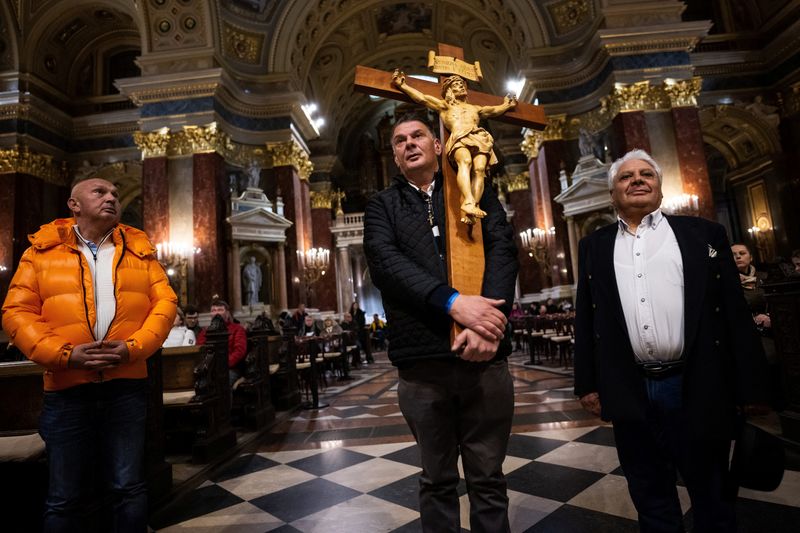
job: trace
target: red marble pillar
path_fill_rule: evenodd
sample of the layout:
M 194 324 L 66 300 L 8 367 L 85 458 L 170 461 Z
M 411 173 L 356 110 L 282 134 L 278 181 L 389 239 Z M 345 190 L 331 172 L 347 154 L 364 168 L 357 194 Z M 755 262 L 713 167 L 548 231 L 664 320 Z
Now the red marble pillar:
M 330 253 L 329 267 L 326 272 L 314 286 L 314 301 L 309 303 L 313 306 L 325 310 L 337 310 L 336 262 L 335 258 L 336 250 L 334 249 L 331 228 L 332 220 L 330 207 L 311 208 L 311 217 L 313 240 L 313 246 L 329 249 Z
M 152 243 L 157 244 L 169 240 L 169 187 L 167 167 L 168 162 L 166 156 L 144 159 L 142 173 L 142 203 L 143 229 L 150 239 Z
M 518 244 L 518 257 L 520 265 L 519 274 L 520 290 L 522 294 L 537 292 L 541 289 L 538 267 L 534 270 L 535 262 L 529 255 L 528 251 L 524 249 L 518 236 L 520 232 L 536 226 L 534 219 L 532 187 L 528 189 L 514 191 L 507 193 L 507 201 L 514 214 L 512 221 L 515 231 L 514 239 Z
M 542 228 L 548 230 L 554 226 L 556 233 L 549 248 L 549 269 L 547 275 L 550 287 L 564 285 L 572 283 L 570 276 L 570 259 L 567 223 L 563 215 L 563 206 L 552 199 L 560 193 L 560 171 L 566 159 L 566 143 L 562 139 L 544 142 L 539 154 L 540 166 L 540 181 L 542 185 Z M 566 273 L 562 272 L 566 267 Z
M 712 220 L 717 220 L 713 200 L 713 195 L 706 160 L 698 110 L 696 107 L 678 107 L 672 109 L 672 115 L 676 140 L 676 148 L 681 175 L 683 192 L 687 194 L 693 194 L 698 196 L 699 216 Z
M 16 173 L 0 174 L 0 265 L 7 270 L 0 271 L 0 302 L 4 301 L 11 278 L 16 267 L 14 259 L 15 227 L 14 221 L 15 209 Z
M 302 249 L 306 248 L 306 236 L 310 231 L 310 207 L 307 211 L 304 205 L 304 198 L 307 203 L 308 199 L 303 193 L 304 185 L 307 190 L 307 184 L 301 181 L 294 167 L 290 166 L 283 166 L 270 169 L 264 171 L 266 187 L 265 191 L 270 198 L 275 198 L 278 194 L 282 197 L 284 204 L 284 216 L 294 224 L 286 231 L 286 245 L 285 249 L 286 267 L 286 279 L 288 306 L 294 308 L 301 302 L 305 303 L 302 282 L 303 277 L 297 259 L 297 251 L 300 245 Z M 304 215 L 305 211 L 309 212 L 308 221 Z
M 645 115 L 644 111 L 632 111 L 619 113 L 613 120 L 613 130 L 616 141 L 615 145 L 620 152 L 613 155 L 615 159 L 636 148 L 644 150 L 651 154 L 651 148 Z
M 227 229 L 225 219 L 230 196 L 225 180 L 224 159 L 218 153 L 205 153 L 193 155 L 193 203 L 194 245 L 201 249 L 201 253 L 194 256 L 194 283 L 195 291 L 193 300 L 200 310 L 207 310 L 215 293 L 230 303 L 230 297 L 227 293 L 228 287 L 228 273 L 226 249 Z

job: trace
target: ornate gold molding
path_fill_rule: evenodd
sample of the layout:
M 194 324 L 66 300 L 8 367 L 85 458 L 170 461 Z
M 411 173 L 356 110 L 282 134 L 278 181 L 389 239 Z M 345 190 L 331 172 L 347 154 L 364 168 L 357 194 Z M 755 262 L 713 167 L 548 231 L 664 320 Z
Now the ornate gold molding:
M 7 149 L 0 149 L 0 174 L 11 173 L 27 174 L 39 178 L 46 182 L 62 186 L 68 185 L 68 176 L 66 164 L 54 161 L 52 156 L 45 154 L 40 154 L 30 151 L 28 147 L 16 145 Z
M 692 107 L 697 105 L 697 99 L 702 89 L 702 79 L 699 77 L 694 77 L 688 80 L 680 80 L 672 82 L 665 81 L 663 85 L 663 90 L 669 99 L 671 108 L 680 107 Z
M 313 164 L 309 159 L 308 153 L 294 141 L 288 141 L 279 143 L 267 143 L 266 148 L 267 157 L 271 160 L 270 167 L 291 166 L 295 168 L 301 180 L 308 180 L 314 168 Z
M 530 177 L 528 171 L 524 171 L 518 174 L 507 177 L 506 186 L 508 193 L 519 191 L 529 190 L 530 186 Z
M 565 34 L 587 21 L 590 15 L 590 8 L 588 0 L 565 0 L 565 1 L 547 6 L 554 23 L 557 34 Z
M 137 146 L 142 153 L 142 159 L 166 156 L 170 137 L 168 129 L 150 132 L 134 132 L 133 138 Z
M 544 141 L 560 140 L 564 138 L 564 131 L 566 124 L 566 114 L 560 114 L 558 115 L 551 115 L 547 117 L 548 123 L 543 133 Z
M 166 128 L 152 132 L 134 132 L 134 140 L 142 153 L 143 158 L 170 156 L 177 156 L 216 152 L 226 156 L 233 151 L 229 136 L 216 128 L 216 123 L 204 126 L 184 126 L 182 130 L 172 133 Z
M 311 209 L 332 209 L 333 205 L 333 191 L 328 190 L 326 191 L 311 191 L 310 195 Z
M 225 22 L 224 29 L 225 36 L 224 43 L 224 49 L 226 54 L 236 58 L 241 61 L 252 64 L 258 64 L 259 62 L 264 40 L 264 34 L 250 32 Z
M 544 135 L 542 131 L 531 130 L 527 130 L 523 140 L 520 144 L 520 148 L 529 160 L 537 158 L 539 153 L 539 150 L 544 140 Z
M 168 100 L 178 100 L 195 98 L 207 96 L 213 96 L 219 84 L 215 82 L 209 83 L 200 83 L 177 86 L 150 88 L 138 90 L 131 90 L 129 96 L 134 103 L 138 106 L 148 103 L 156 103 Z
M 620 112 L 639 111 L 644 110 L 648 108 L 648 99 L 651 95 L 651 87 L 649 81 L 642 81 L 631 84 L 625 84 L 617 83 L 614 88 L 609 98 L 614 105 L 618 108 Z

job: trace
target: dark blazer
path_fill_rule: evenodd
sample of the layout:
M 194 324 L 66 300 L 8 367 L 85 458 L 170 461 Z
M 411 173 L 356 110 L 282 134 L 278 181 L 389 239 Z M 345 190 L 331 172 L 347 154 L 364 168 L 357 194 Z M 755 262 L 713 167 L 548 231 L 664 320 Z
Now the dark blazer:
M 389 359 L 396 365 L 421 359 L 453 357 L 449 335 L 451 320 L 445 309 L 447 300 L 454 290 L 448 283 L 444 244 L 446 243 L 443 177 L 437 173 L 432 199 L 434 223 L 438 225 L 441 236 L 438 243 L 432 233 L 424 194 L 413 188 L 403 176 L 396 177 L 392 185 L 373 196 L 367 204 L 364 220 L 364 249 L 373 283 L 380 290 L 389 328 Z M 517 252 L 510 224 L 494 190 L 488 183 L 479 205 L 488 214 L 481 221 L 484 241 L 485 269 L 481 295 L 490 298 L 505 299 L 506 303 L 501 309 L 508 315 L 513 299 L 518 267 Z M 498 357 L 504 357 L 512 350 L 508 332 L 498 348 Z
M 766 402 L 766 360 L 750 313 L 743 296 L 738 275 L 724 228 L 719 224 L 695 217 L 666 216 L 676 237 L 683 260 L 685 320 L 683 400 L 689 411 L 693 433 L 698 437 L 718 435 L 732 428 L 736 405 Z M 629 338 L 617 287 L 613 260 L 618 224 L 611 224 L 582 239 L 579 246 L 579 269 L 576 310 L 575 368 L 575 394 L 580 397 L 591 392 L 599 392 L 603 420 L 644 420 L 646 397 L 643 376 L 639 373 Z

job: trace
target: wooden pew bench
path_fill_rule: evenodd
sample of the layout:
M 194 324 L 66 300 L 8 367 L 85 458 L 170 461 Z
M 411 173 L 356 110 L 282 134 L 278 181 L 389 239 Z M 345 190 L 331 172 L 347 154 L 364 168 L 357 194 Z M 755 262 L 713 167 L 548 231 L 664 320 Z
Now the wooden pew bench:
M 227 331 L 222 342 L 215 342 L 209 339 L 209 343 L 203 346 L 189 346 L 162 349 L 164 425 L 167 453 L 182 453 L 191 452 L 193 463 L 207 463 L 235 445 L 236 435 L 231 423 L 231 395 L 227 363 Z
M 233 384 L 233 417 L 236 423 L 256 431 L 264 428 L 275 419 L 275 410 L 271 397 L 271 383 L 274 377 L 280 369 L 280 350 L 282 339 L 273 331 L 261 327 L 258 321 L 248 333 L 248 353 L 245 360 L 244 375 Z

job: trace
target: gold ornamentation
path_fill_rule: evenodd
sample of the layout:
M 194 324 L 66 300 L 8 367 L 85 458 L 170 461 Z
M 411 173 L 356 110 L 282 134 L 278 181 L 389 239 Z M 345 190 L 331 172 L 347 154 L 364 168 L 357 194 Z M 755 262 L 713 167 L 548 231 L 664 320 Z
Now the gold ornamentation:
M 184 140 L 179 144 L 184 144 L 188 145 L 189 153 L 193 154 L 218 152 L 225 153 L 229 138 L 227 134 L 218 130 L 215 122 L 205 126 L 184 126 L 183 131 L 176 134 L 176 137 L 182 133 Z
M 584 23 L 589 18 L 589 3 L 585 0 L 569 0 L 549 5 L 548 10 L 553 20 L 557 34 L 564 34 L 574 29 Z
M 344 216 L 342 205 L 342 201 L 346 198 L 346 194 L 339 189 L 333 193 L 332 197 L 336 207 L 335 210 L 335 214 L 337 217 Z
M 434 50 L 428 51 L 428 60 L 427 67 L 433 73 L 449 75 L 454 74 L 473 81 L 480 82 L 483 78 L 479 62 L 475 61 L 472 65 L 460 59 L 447 56 L 437 56 Z
M 530 177 L 528 171 L 524 171 L 518 174 L 507 177 L 506 186 L 508 193 L 519 191 L 529 190 L 530 186 Z
M 137 106 L 141 106 L 147 103 L 156 103 L 168 100 L 178 100 L 214 96 L 216 90 L 219 84 L 215 82 L 210 83 L 204 83 L 188 84 L 179 86 L 150 88 L 131 91 L 128 95 Z
M 549 115 L 547 118 L 548 123 L 543 133 L 543 140 L 546 141 L 559 140 L 564 139 L 564 132 L 566 124 L 566 114 L 561 114 L 557 115 Z
M 644 110 L 648 108 L 648 97 L 651 91 L 650 82 L 646 81 L 637 82 L 632 84 L 625 84 L 617 83 L 611 95 L 611 99 L 617 106 L 621 112 L 640 111 Z
M 669 99 L 671 108 L 680 107 L 692 107 L 697 105 L 697 97 L 700 93 L 702 88 L 702 78 L 698 77 L 694 77 L 688 80 L 680 80 L 672 82 L 663 82 L 663 89 Z
M 523 140 L 520 145 L 521 151 L 527 156 L 528 160 L 538 158 L 539 150 L 544 140 L 544 135 L 542 131 L 531 130 L 527 130 Z
M 292 141 L 277 143 L 267 143 L 266 148 L 267 157 L 272 159 L 270 167 L 291 166 L 296 169 L 301 180 L 308 180 L 314 168 L 313 164 L 309 159 L 307 152 L 300 147 L 296 142 Z
M 224 45 L 226 54 L 230 55 L 246 63 L 257 64 L 263 47 L 264 37 L 264 33 L 253 33 L 226 23 L 224 30 L 225 34 Z
M 311 191 L 310 195 L 311 209 L 331 209 L 333 205 L 333 191 L 328 190 L 326 191 Z
M 148 132 L 134 132 L 134 141 L 141 152 L 142 152 L 142 159 L 166 156 L 168 146 L 170 138 L 168 128 L 163 130 Z
M 68 185 L 68 175 L 65 163 L 59 164 L 53 160 L 53 157 L 47 154 L 40 154 L 30 151 L 26 145 L 16 146 L 6 149 L 0 149 L 0 174 L 7 173 L 14 173 L 30 175 L 49 183 L 64 186 Z

